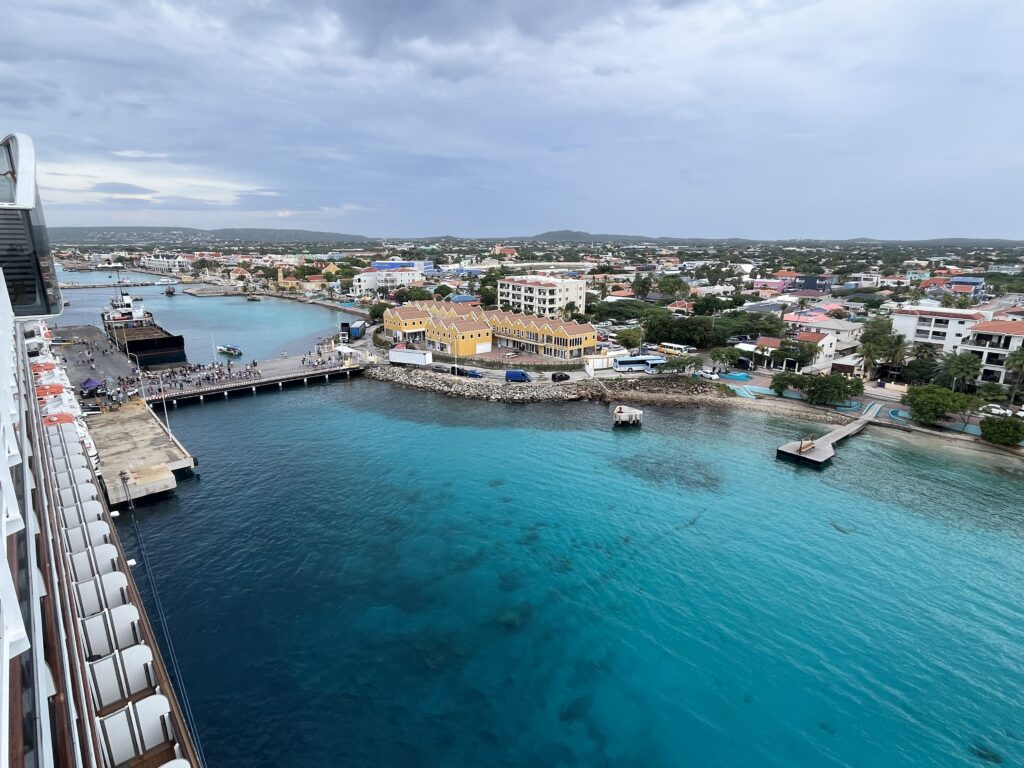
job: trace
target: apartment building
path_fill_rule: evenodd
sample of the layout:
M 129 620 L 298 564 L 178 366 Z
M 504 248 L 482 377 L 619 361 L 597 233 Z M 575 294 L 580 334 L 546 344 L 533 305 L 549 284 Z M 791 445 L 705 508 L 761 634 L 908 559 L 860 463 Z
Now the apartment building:
M 907 307 L 895 311 L 892 316 L 893 331 L 904 336 L 909 343 L 927 343 L 940 348 L 943 353 L 954 352 L 977 323 L 990 319 L 992 313 L 971 309 Z
M 1011 353 L 1024 347 L 1024 321 L 1000 320 L 976 322 L 960 345 L 960 352 L 969 352 L 978 356 L 982 362 L 982 371 L 978 380 L 984 382 L 995 382 L 1011 386 L 1013 374 L 1009 373 L 1004 366 L 1007 356 Z
M 562 314 L 567 305 L 571 304 L 581 311 L 585 306 L 586 281 L 579 279 L 558 278 L 536 275 L 520 277 L 508 277 L 498 281 L 498 305 L 513 311 L 541 317 L 554 317 Z
M 351 295 L 360 296 L 384 290 L 388 292 L 409 286 L 418 281 L 422 280 L 424 276 L 422 271 L 411 267 L 402 267 L 395 269 L 379 269 L 370 267 L 353 276 Z

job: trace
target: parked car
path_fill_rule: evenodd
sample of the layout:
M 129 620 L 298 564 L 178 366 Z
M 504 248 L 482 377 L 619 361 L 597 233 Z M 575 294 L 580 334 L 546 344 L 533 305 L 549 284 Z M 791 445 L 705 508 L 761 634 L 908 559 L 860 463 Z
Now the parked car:
M 465 374 L 468 378 L 474 378 L 479 379 L 484 378 L 483 373 L 475 369 L 466 369 Z
M 505 382 L 515 382 L 522 383 L 531 382 L 532 378 L 529 374 L 522 370 L 508 370 L 505 374 Z
M 449 371 L 452 375 L 461 376 L 467 376 L 467 369 L 460 366 L 454 365 L 450 367 Z
M 711 380 L 717 380 L 720 378 L 718 374 L 711 371 L 707 369 L 702 369 L 696 374 L 701 378 Z
M 431 366 L 431 371 L 439 373 L 449 373 L 449 367 L 444 365 L 436 364 Z
M 979 408 L 979 413 L 989 416 L 1011 416 L 1015 414 L 1011 409 L 995 404 L 988 404 Z
M 752 360 L 748 358 L 742 357 L 736 360 L 735 366 L 737 369 L 747 371 L 754 371 L 754 364 Z
M 570 378 L 569 374 L 562 372 L 556 372 L 551 374 L 551 381 L 556 382 L 568 381 Z

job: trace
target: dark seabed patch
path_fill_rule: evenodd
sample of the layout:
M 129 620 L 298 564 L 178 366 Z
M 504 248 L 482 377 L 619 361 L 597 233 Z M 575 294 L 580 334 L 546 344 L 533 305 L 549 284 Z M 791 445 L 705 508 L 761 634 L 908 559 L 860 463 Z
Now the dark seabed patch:
M 711 463 L 699 460 L 691 459 L 681 463 L 678 457 L 670 456 L 654 456 L 647 454 L 637 454 L 630 457 L 620 457 L 613 460 L 616 467 L 648 483 L 660 486 L 672 485 L 689 490 L 720 490 L 724 478 Z

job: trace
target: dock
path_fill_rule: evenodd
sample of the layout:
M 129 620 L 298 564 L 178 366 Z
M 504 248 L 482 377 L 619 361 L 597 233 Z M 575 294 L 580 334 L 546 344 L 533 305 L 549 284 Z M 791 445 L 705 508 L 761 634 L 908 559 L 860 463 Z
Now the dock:
M 113 282 L 97 283 L 60 283 L 59 286 L 62 290 L 84 289 L 143 287 L 154 286 L 160 284 L 156 281 L 131 281 L 117 283 Z
M 148 387 L 144 395 L 146 402 L 152 404 L 161 403 L 176 406 L 180 403 L 195 401 L 203 402 L 207 399 L 220 396 L 225 399 L 236 393 L 256 394 L 258 390 L 273 389 L 282 389 L 286 386 L 303 385 L 321 382 L 327 383 L 360 375 L 365 371 L 367 365 L 350 361 L 331 365 L 315 366 L 301 366 L 298 360 L 291 360 L 288 366 L 276 365 L 271 360 L 262 376 L 243 378 L 233 378 L 181 389 L 170 385 L 162 391 L 157 387 Z
M 124 403 L 119 409 L 86 415 L 86 422 L 99 454 L 100 470 L 110 506 L 116 506 L 154 496 L 171 494 L 176 488 L 178 476 L 187 476 L 197 464 L 196 460 L 167 428 L 150 407 L 140 400 Z
M 881 403 L 873 402 L 865 410 L 861 417 L 850 423 L 836 428 L 820 438 L 793 441 L 785 444 L 777 449 L 777 458 L 813 466 L 821 467 L 827 464 L 835 455 L 835 445 L 839 442 L 862 431 L 867 425 L 873 421 L 881 407 Z

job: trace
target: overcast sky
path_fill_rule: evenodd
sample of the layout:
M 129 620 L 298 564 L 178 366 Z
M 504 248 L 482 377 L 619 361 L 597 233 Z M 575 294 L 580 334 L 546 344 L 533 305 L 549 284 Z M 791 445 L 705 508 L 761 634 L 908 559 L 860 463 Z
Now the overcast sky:
M 166 2 L 31 0 L 2 15 L 0 132 L 26 131 L 37 143 L 44 205 L 50 225 L 149 225 L 286 227 L 388 236 L 532 234 L 555 228 L 647 235 L 782 237 L 888 237 L 983 236 L 1024 238 L 1024 2 L 1013 0 L 215 0 Z

